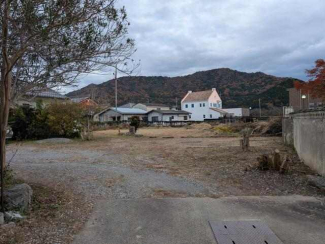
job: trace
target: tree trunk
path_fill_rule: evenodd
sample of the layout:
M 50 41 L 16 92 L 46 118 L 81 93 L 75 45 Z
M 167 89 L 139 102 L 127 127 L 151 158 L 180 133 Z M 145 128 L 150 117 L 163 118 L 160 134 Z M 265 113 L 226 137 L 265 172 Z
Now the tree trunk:
M 0 91 L 1 95 L 0 114 L 0 159 L 2 172 L 3 174 L 6 164 L 6 136 L 7 128 L 9 113 L 9 107 L 11 91 L 12 75 L 11 69 L 12 69 L 11 63 L 9 59 L 8 50 L 8 32 L 9 12 L 9 8 L 10 2 L 7 0 L 3 2 L 4 4 L 2 15 L 2 28 L 1 53 L 2 57 L 1 76 Z
M 7 76 L 2 79 L 1 90 L 1 97 L 0 118 L 0 158 L 3 169 L 5 169 L 6 165 L 6 137 L 8 121 L 9 116 L 10 100 L 11 77 L 11 72 L 9 72 Z

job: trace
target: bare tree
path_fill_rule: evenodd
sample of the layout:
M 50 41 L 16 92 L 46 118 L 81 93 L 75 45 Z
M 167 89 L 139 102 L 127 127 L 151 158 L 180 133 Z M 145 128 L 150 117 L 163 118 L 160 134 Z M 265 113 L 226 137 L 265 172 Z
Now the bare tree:
M 1 75 L 0 92 L 1 96 L 0 113 L 0 155 L 2 171 L 5 167 L 5 142 L 10 104 L 18 96 L 36 88 L 54 87 L 60 85 L 69 85 L 75 82 L 79 75 L 103 69 L 109 66 L 115 67 L 117 63 L 125 67 L 130 67 L 127 63 L 132 63 L 131 56 L 134 52 L 134 41 L 128 38 L 128 24 L 127 15 L 124 7 L 120 9 L 116 7 L 116 0 L 0 0 L 1 53 L 0 57 Z

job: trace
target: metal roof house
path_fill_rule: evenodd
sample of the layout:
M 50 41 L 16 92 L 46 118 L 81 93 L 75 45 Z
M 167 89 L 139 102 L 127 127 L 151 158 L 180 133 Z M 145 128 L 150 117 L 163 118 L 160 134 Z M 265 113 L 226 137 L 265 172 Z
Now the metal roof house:
M 101 122 L 120 121 L 128 121 L 130 120 L 132 116 L 138 116 L 142 121 L 143 119 L 143 118 L 147 117 L 147 111 L 141 109 L 133 108 L 124 108 L 118 107 L 117 109 L 115 108 L 109 108 L 99 113 L 94 116 L 94 121 Z
M 156 103 L 139 103 L 135 105 L 134 104 L 133 108 L 136 108 L 144 110 L 148 112 L 154 110 L 168 110 L 171 108 L 168 105 Z
M 182 121 L 188 121 L 190 113 L 186 111 L 178 110 L 153 110 L 147 113 L 149 122 L 163 122 Z
M 36 105 L 37 101 L 40 101 L 45 105 L 55 102 L 65 102 L 70 99 L 69 98 L 52 89 L 48 88 L 45 88 L 41 89 L 34 89 L 30 91 L 25 93 L 25 95 L 20 98 L 16 103 L 19 106 L 26 106 L 36 108 Z

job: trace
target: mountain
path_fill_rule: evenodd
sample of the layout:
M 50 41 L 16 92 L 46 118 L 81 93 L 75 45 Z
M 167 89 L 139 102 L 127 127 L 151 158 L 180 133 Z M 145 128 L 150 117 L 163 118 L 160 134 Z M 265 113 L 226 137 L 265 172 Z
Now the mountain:
M 261 98 L 261 103 L 263 108 L 278 107 L 288 105 L 289 98 L 286 89 L 293 87 L 293 84 L 296 79 L 290 78 L 281 78 L 265 74 L 260 72 L 254 73 L 249 73 L 241 72 L 225 68 L 211 70 L 198 72 L 190 75 L 170 78 L 171 77 L 152 76 L 122 77 L 118 79 L 118 101 L 119 105 L 130 102 L 136 103 L 141 102 L 164 103 L 170 105 L 175 105 L 177 97 L 179 103 L 189 90 L 194 91 L 208 90 L 212 88 L 216 88 L 222 99 L 224 108 L 243 107 L 257 107 Z M 115 83 L 113 79 L 98 85 L 91 84 L 81 89 L 67 94 L 68 97 L 83 97 L 92 95 L 97 102 L 114 104 L 114 94 Z

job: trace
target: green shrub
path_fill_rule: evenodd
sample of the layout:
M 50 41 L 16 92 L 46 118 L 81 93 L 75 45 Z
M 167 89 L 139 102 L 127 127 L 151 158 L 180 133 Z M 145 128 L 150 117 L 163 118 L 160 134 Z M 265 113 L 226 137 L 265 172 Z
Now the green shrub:
M 85 121 L 85 112 L 79 104 L 67 103 L 65 104 L 55 103 L 50 105 L 46 108 L 48 115 L 48 123 L 50 130 L 51 134 L 55 136 L 60 136 L 72 138 L 75 137 L 80 137 L 81 132 Z
M 134 126 L 135 127 L 135 131 L 136 133 L 140 125 L 140 120 L 139 116 L 132 116 L 131 119 L 130 126 Z
M 67 137 L 69 138 L 80 137 L 81 132 L 85 121 L 85 112 L 79 104 L 67 103 L 54 103 L 45 107 L 40 104 L 38 104 L 36 109 L 24 107 L 20 107 L 14 110 L 11 115 L 10 122 L 13 132 L 13 139 L 17 140 L 32 139 L 43 139 L 53 137 Z

